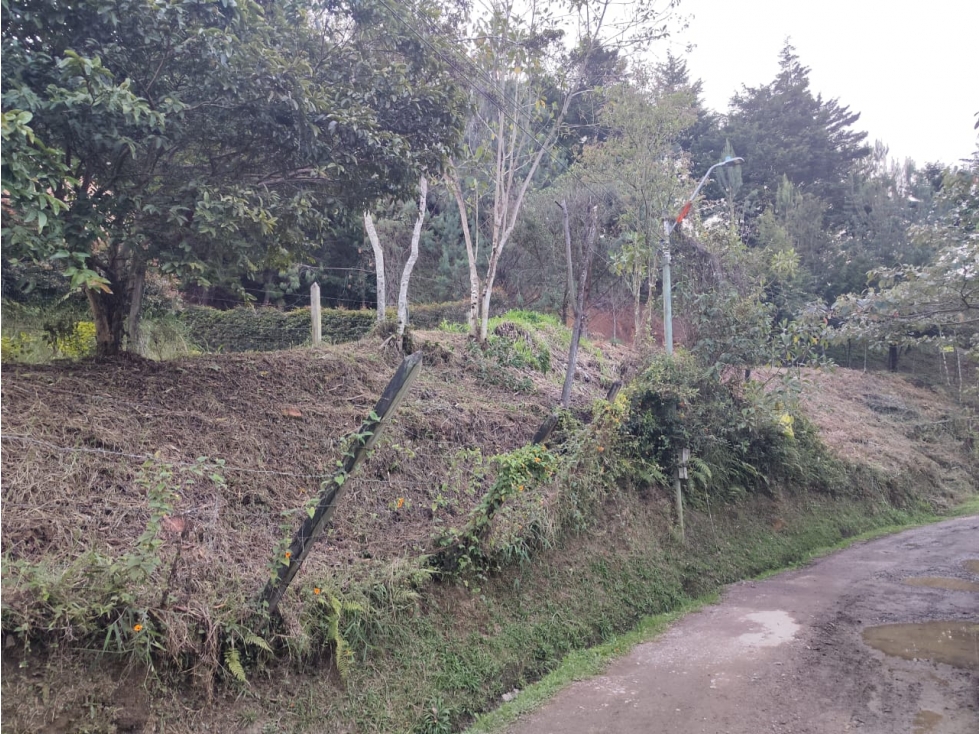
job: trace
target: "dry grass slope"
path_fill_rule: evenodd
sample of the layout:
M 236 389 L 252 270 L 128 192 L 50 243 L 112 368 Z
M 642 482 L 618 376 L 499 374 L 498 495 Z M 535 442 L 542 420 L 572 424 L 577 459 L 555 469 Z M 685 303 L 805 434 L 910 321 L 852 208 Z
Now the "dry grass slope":
M 778 497 L 759 497 L 711 516 L 691 511 L 686 549 L 673 544 L 668 492 L 609 493 L 596 525 L 498 576 L 482 577 L 483 591 L 452 584 L 430 587 L 422 597 L 373 598 L 372 604 L 389 604 L 388 627 L 375 629 L 377 645 L 345 684 L 327 673 L 330 651 L 303 657 L 299 669 L 312 674 L 306 687 L 292 688 L 296 670 L 281 665 L 284 680 L 253 680 L 241 700 L 233 685 L 214 688 L 219 624 L 235 625 L 264 584 L 274 547 L 298 525 L 298 509 L 333 471 L 345 436 L 358 427 L 400 362 L 401 354 L 373 338 L 337 347 L 190 358 L 161 363 L 130 359 L 98 364 L 6 367 L 2 384 L 4 617 L 4 714 L 14 731 L 153 731 L 153 716 L 166 717 L 168 731 L 236 731 L 253 720 L 286 722 L 268 731 L 388 731 L 425 715 L 419 691 L 447 691 L 476 711 L 522 678 L 533 679 L 572 647 L 586 645 L 682 597 L 791 559 L 840 530 L 829 522 L 811 534 L 810 506 L 828 507 L 836 500 L 820 496 L 794 506 Z M 435 551 L 435 537 L 463 524 L 494 476 L 487 458 L 525 445 L 559 399 L 563 372 L 563 334 L 545 331 L 552 369 L 546 374 L 526 366 L 508 367 L 470 347 L 462 334 L 416 332 L 415 345 L 426 353 L 423 371 L 386 436 L 348 485 L 332 527 L 309 558 L 284 603 L 279 645 L 296 645 L 315 606 L 314 589 L 409 589 L 420 556 Z M 27 656 L 7 620 L 27 617 L 40 602 L 38 588 L 21 586 L 9 572 L 19 564 L 41 564 L 58 574 L 95 554 L 118 559 L 138 544 L 153 516 L 145 486 L 163 470 L 194 467 L 200 457 L 223 461 L 221 482 L 191 476 L 159 527 L 166 594 L 137 600 L 167 629 L 162 645 L 180 672 L 206 686 L 158 689 L 151 702 L 136 668 L 93 673 L 92 662 L 39 645 Z M 811 374 L 803 405 L 831 448 L 847 461 L 942 480 L 943 502 L 975 490 L 975 478 L 957 435 L 975 428 L 944 422 L 960 414 L 956 405 L 895 377 L 841 371 Z M 583 416 L 634 357 L 626 350 L 585 351 L 572 407 Z M 595 445 L 580 446 L 596 474 L 615 461 Z M 776 551 L 741 549 L 742 537 L 772 536 Z M 518 500 L 546 506 L 558 488 L 549 484 Z M 607 586 L 604 592 L 585 599 L 582 577 Z M 497 678 L 464 679 L 495 666 L 490 650 L 499 655 Z M 58 628 L 49 635 L 74 651 L 70 629 Z M 214 691 L 225 698 L 222 707 L 209 705 Z M 498 523 L 521 521 L 501 511 Z

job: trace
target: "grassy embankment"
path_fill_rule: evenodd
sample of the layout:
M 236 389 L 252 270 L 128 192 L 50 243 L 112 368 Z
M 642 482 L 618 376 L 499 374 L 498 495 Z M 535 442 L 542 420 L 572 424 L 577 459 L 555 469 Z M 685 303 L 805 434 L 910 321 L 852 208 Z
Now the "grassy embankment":
M 427 369 L 392 430 L 343 499 L 333 530 L 286 596 L 281 624 L 269 631 L 256 624 L 249 609 L 278 544 L 296 523 L 295 513 L 339 452 L 338 433 L 354 429 L 398 361 L 373 341 L 316 351 L 101 366 L 22 368 L 4 374 L 4 432 L 25 438 L 4 445 L 4 718 L 11 731 L 200 731 L 449 731 L 496 707 L 503 693 L 541 681 L 515 705 L 526 708 L 566 679 L 587 673 L 664 622 L 649 615 L 676 615 L 729 582 L 802 561 L 815 550 L 872 530 L 924 520 L 972 492 L 974 457 L 962 448 L 972 424 L 941 417 L 956 407 L 892 379 L 872 383 L 885 402 L 867 400 L 867 376 L 813 376 L 854 430 L 837 429 L 828 450 L 805 415 L 795 408 L 793 436 L 784 428 L 787 405 L 750 389 L 706 383 L 695 366 L 654 365 L 612 406 L 599 400 L 625 354 L 587 349 L 575 403 L 547 452 L 522 449 L 559 394 L 566 331 L 538 319 L 517 317 L 483 354 L 453 334 L 423 334 Z M 662 484 L 669 449 L 682 437 L 699 458 L 690 492 L 685 541 L 676 534 L 669 492 Z M 161 562 L 132 570 L 152 552 Z M 204 475 L 195 471 L 197 457 L 209 457 Z M 685 405 L 677 416 L 667 410 L 672 399 Z

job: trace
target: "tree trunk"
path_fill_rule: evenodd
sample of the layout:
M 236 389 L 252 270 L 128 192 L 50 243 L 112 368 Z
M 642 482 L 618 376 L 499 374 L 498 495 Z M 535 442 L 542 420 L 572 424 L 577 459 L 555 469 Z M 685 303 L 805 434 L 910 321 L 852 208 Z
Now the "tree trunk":
M 502 248 L 493 251 L 491 255 L 487 270 L 487 275 L 482 293 L 481 311 L 479 329 L 479 340 L 481 344 L 486 341 L 488 333 L 488 325 L 492 292 L 496 271 L 500 256 L 502 252 Z
M 576 301 L 573 267 L 573 258 L 572 243 L 570 231 L 569 216 L 567 208 L 566 198 L 556 203 L 561 208 L 563 215 L 563 224 L 565 239 L 567 277 L 565 287 L 565 297 L 562 318 L 565 325 L 567 322 L 567 305 L 569 300 L 574 310 Z
M 372 216 L 369 212 L 364 211 L 364 225 L 375 256 L 377 311 L 376 317 L 377 323 L 384 323 L 386 316 L 386 283 L 384 255 L 374 224 Z
M 426 211 L 428 186 L 426 177 L 422 175 L 419 182 L 420 191 L 418 216 L 413 230 L 410 254 L 403 270 L 400 285 L 398 303 L 398 339 L 402 340 L 408 320 L 407 295 L 411 273 L 418 257 L 421 231 Z
M 146 267 L 141 265 L 134 273 L 131 282 L 129 312 L 126 324 L 126 332 L 128 340 L 128 351 L 139 354 L 141 350 L 140 339 L 140 312 L 145 285 Z
M 85 291 L 91 308 L 96 331 L 96 358 L 101 359 L 116 356 L 122 351 L 122 343 L 126 316 L 125 299 L 122 293 L 123 289 L 121 285 L 113 283 L 114 291 L 107 292 L 90 288 Z
M 458 207 L 468 259 L 470 282 L 470 303 L 468 315 L 468 322 L 471 336 L 478 337 L 478 319 L 480 295 L 480 282 L 476 262 L 476 256 L 468 221 L 468 214 L 459 181 L 455 171 L 454 163 L 450 160 L 450 167 L 446 175 L 446 181 L 452 191 Z
M 642 325 L 641 284 L 636 276 L 633 304 L 634 329 L 633 346 L 637 349 L 640 344 Z
M 584 324 L 585 310 L 591 265 L 596 247 L 598 224 L 598 206 L 594 205 L 591 209 L 589 227 L 587 232 L 584 250 L 584 259 L 579 275 L 579 284 L 575 309 L 575 320 L 569 353 L 568 365 L 562 393 L 561 404 L 563 408 L 569 408 L 574 376 L 576 371 L 577 355 Z

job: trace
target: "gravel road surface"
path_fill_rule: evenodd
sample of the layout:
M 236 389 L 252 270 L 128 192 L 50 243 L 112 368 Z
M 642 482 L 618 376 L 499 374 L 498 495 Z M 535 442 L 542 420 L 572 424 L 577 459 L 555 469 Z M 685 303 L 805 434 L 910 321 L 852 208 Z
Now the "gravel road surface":
M 685 617 L 658 639 L 641 645 L 612 665 L 606 675 L 573 684 L 536 713 L 523 718 L 509 730 L 511 734 L 659 733 L 680 734 L 824 734 L 846 732 L 869 734 L 979 734 L 979 517 L 968 517 L 923 527 L 850 547 L 802 568 L 764 580 L 731 585 L 720 603 Z

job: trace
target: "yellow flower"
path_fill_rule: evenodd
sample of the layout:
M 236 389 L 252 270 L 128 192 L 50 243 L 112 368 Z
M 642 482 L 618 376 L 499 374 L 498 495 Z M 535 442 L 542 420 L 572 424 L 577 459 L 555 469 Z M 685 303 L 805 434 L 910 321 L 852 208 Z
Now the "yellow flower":
M 535 462 L 539 463 L 541 461 L 540 457 L 535 457 Z
M 523 485 L 519 485 L 517 490 L 521 492 L 524 491 L 524 487 Z
M 134 625 L 133 630 L 138 633 L 143 630 L 143 625 L 137 623 L 137 624 Z

